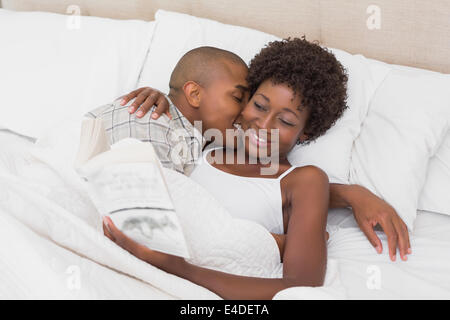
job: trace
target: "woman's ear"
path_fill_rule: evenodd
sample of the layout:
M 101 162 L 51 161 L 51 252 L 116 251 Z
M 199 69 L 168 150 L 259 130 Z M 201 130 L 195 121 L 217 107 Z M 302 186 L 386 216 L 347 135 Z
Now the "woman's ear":
M 202 89 L 200 85 L 194 81 L 187 81 L 183 86 L 183 90 L 187 101 L 192 107 L 197 108 L 200 106 L 201 99 Z
M 303 132 L 298 139 L 297 142 L 298 145 L 306 141 L 307 139 L 308 141 L 309 136 Z

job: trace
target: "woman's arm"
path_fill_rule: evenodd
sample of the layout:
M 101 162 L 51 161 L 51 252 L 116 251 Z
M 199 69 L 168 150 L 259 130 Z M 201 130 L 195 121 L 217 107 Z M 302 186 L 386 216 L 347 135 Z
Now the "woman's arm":
M 106 225 L 105 234 L 119 245 L 137 257 L 165 271 L 186 279 L 204 287 L 214 292 L 225 299 L 272 299 L 275 294 L 284 289 L 295 286 L 322 286 L 324 281 L 326 264 L 326 249 L 325 228 L 329 197 L 329 190 L 328 179 L 322 171 L 314 167 L 303 167 L 295 170 L 291 175 L 289 191 L 290 195 L 290 215 L 283 259 L 283 279 L 270 279 L 239 276 L 196 266 L 188 263 L 184 259 L 159 252 L 151 250 L 130 240 L 114 226 L 108 217 L 105 221 Z
M 355 185 L 334 184 L 330 184 L 330 200 L 329 207 L 332 208 L 340 208 L 351 207 L 350 203 L 352 198 L 352 190 L 354 186 Z
M 402 260 L 407 260 L 407 254 L 411 254 L 411 249 L 408 230 L 404 222 L 398 215 L 393 207 L 367 189 L 362 186 L 358 185 L 330 184 L 330 208 L 351 207 L 358 225 L 365 234 L 378 253 L 382 253 L 382 245 L 381 241 L 376 234 L 373 228 L 378 224 L 380 225 L 387 236 L 390 256 L 392 261 L 395 261 L 397 245 L 400 252 L 400 256 Z

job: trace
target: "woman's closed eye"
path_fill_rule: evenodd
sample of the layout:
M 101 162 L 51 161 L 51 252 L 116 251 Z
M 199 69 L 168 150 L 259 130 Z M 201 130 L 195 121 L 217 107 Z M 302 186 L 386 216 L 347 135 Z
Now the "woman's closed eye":
M 258 102 L 254 102 L 254 106 L 257 107 L 255 108 L 261 111 L 267 111 L 267 108 L 266 107 L 262 105 L 257 103 Z
M 296 126 L 296 123 L 297 122 L 286 119 L 286 117 L 280 117 L 278 118 L 282 124 L 288 126 L 292 126 L 290 127 Z M 257 110 L 263 112 L 267 112 L 268 110 L 269 109 L 265 106 L 256 102 L 254 102 L 254 105 Z
M 296 124 L 290 121 L 286 120 L 282 118 L 279 118 L 279 119 L 284 125 L 291 126 L 295 126 Z

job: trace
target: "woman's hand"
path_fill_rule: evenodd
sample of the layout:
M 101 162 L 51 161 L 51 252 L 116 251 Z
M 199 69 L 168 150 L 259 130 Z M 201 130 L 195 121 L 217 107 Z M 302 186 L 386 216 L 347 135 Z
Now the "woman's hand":
M 184 268 L 186 263 L 184 259 L 180 257 L 167 254 L 149 249 L 148 247 L 141 245 L 137 243 L 128 237 L 117 228 L 109 217 L 103 217 L 103 230 L 105 235 L 112 241 L 138 258 L 154 266 L 172 274 L 179 275 Z
M 378 253 L 382 253 L 382 245 L 381 241 L 376 234 L 373 228 L 378 224 L 380 225 L 387 236 L 390 257 L 393 262 L 396 258 L 396 249 L 398 245 L 400 256 L 403 261 L 407 260 L 407 254 L 411 254 L 411 249 L 408 230 L 406 225 L 396 212 L 393 207 L 383 200 L 375 195 L 364 187 L 357 185 L 351 185 L 351 196 L 348 201 L 353 210 L 356 221 L 371 243 L 376 249 Z
M 139 118 L 143 117 L 154 105 L 157 105 L 151 116 L 154 120 L 158 119 L 164 112 L 171 120 L 172 116 L 169 112 L 169 103 L 164 94 L 157 90 L 149 87 L 142 87 L 131 92 L 123 96 L 120 104 L 123 106 L 127 104 L 132 99 L 136 98 L 134 102 L 130 106 L 128 110 L 131 114 L 137 111 L 136 116 Z

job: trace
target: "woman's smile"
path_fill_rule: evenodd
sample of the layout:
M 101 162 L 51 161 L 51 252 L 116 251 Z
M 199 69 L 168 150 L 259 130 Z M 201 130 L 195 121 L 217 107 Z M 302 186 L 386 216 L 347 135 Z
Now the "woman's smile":
M 263 129 L 258 130 L 258 131 L 254 129 L 248 129 L 246 133 L 248 135 L 249 139 L 249 143 L 256 146 L 260 148 L 267 148 L 270 144 L 272 142 L 268 138 L 267 130 Z

